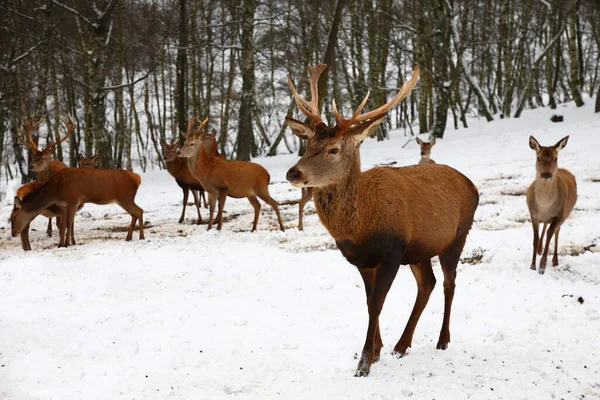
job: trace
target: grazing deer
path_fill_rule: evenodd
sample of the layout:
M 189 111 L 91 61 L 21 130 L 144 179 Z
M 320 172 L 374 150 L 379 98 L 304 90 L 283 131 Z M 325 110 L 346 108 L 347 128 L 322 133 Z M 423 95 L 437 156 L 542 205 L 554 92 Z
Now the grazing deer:
M 398 168 L 388 167 L 376 167 L 361 173 L 358 145 L 376 130 L 388 111 L 406 97 L 417 82 L 419 70 L 415 67 L 410 81 L 405 82 L 399 92 L 391 101 L 372 111 L 360 114 L 368 98 L 368 94 L 349 119 L 342 118 L 333 100 L 333 111 L 338 124 L 328 127 L 318 112 L 318 79 L 326 64 L 309 67 L 312 101 L 301 98 L 288 76 L 288 84 L 301 111 L 314 121 L 314 127 L 288 117 L 286 121 L 296 135 L 307 141 L 305 153 L 295 166 L 288 170 L 286 177 L 295 187 L 312 187 L 316 210 L 322 223 L 333 237 L 345 258 L 358 268 L 365 285 L 369 317 L 366 339 L 355 376 L 367 376 L 372 364 L 378 360 L 382 346 L 379 324 L 379 316 L 387 294 L 401 264 L 409 264 L 417 282 L 418 292 L 413 310 L 403 333 L 393 350 L 403 356 L 411 345 L 415 327 L 436 283 L 431 262 L 432 257 L 439 256 L 444 278 L 445 311 L 437 348 L 446 349 L 450 340 L 449 321 L 455 286 L 456 268 L 478 205 L 478 190 L 469 179 L 451 167 L 438 164 Z
M 418 164 L 420 165 L 429 164 L 435 164 L 434 160 L 430 159 L 431 149 L 435 144 L 436 142 L 435 138 L 431 140 L 431 141 L 427 143 L 422 141 L 422 140 L 417 137 L 416 140 L 420 147 L 420 150 L 421 158 Z
M 210 212 L 208 230 L 212 228 L 215 205 L 218 197 L 217 229 L 221 231 L 223 219 L 222 215 L 225 202 L 227 196 L 234 198 L 248 198 L 255 211 L 252 231 L 256 230 L 262 204 L 256 199 L 259 197 L 273 208 L 277 216 L 281 230 L 284 231 L 283 223 L 278 209 L 278 203 L 270 196 L 268 188 L 270 176 L 266 169 L 258 164 L 251 162 L 232 160 L 227 160 L 217 155 L 216 129 L 210 134 L 206 133 L 187 135 L 184 146 L 179 150 L 178 155 L 187 158 L 190 171 L 201 183 L 204 188 L 209 192 L 209 204 Z M 206 118 L 195 132 L 197 133 L 207 120 Z
M 18 188 L 16 192 L 15 201 L 15 205 L 22 200 L 30 193 L 37 190 L 43 185 L 38 182 L 30 182 Z M 63 216 L 64 210 L 55 205 L 51 205 L 40 213 L 49 218 L 56 217 L 57 221 Z M 24 229 L 20 233 L 20 237 L 23 250 L 27 251 L 31 250 L 31 247 L 29 239 L 29 234 L 30 224 L 27 224 Z M 71 244 L 74 245 L 76 244 L 73 236 Z
M 34 218 L 51 205 L 55 205 L 66 210 L 60 228 L 60 238 L 59 247 L 68 246 L 73 237 L 73 223 L 76 212 L 79 206 L 85 203 L 92 203 L 101 205 L 115 203 L 120 206 L 132 216 L 132 221 L 125 241 L 131 240 L 135 223 L 139 218 L 140 240 L 144 239 L 143 226 L 143 210 L 135 203 L 134 199 L 141 181 L 139 175 L 125 170 L 118 170 L 71 168 L 67 168 L 60 171 L 38 189 L 30 193 L 22 199 L 15 198 L 15 205 L 10 218 L 13 238 L 19 234 L 30 222 Z
M 100 156 L 99 154 L 94 155 L 91 157 L 87 158 L 81 153 L 79 153 L 78 158 L 79 168 L 98 168 L 98 164 L 97 163 Z
M 37 182 L 44 183 L 60 170 L 67 168 L 66 164 L 57 160 L 51 160 L 51 157 L 57 145 L 65 140 L 69 137 L 74 126 L 74 122 L 70 114 L 68 122 L 61 118 L 62 121 L 66 128 L 66 133 L 63 137 L 59 137 L 58 141 L 49 143 L 40 151 L 36 142 L 33 138 L 31 133 L 33 129 L 37 128 L 43 120 L 43 118 L 36 122 L 25 117 L 25 124 L 27 132 L 27 137 L 23 132 L 23 128 L 21 126 L 19 144 L 31 150 L 33 154 L 32 160 L 29 168 L 36 173 L 36 178 Z M 52 217 L 49 217 L 47 232 L 48 237 L 52 237 Z M 60 225 L 60 222 L 56 222 Z
M 545 147 L 540 145 L 534 137 L 530 136 L 529 145 L 536 153 L 537 158 L 536 165 L 536 178 L 527 190 L 527 201 L 533 228 L 533 253 L 531 265 L 532 270 L 536 270 L 536 257 L 538 253 L 542 255 L 538 273 L 544 274 L 546 266 L 550 240 L 554 234 L 554 255 L 552 261 L 553 266 L 558 266 L 557 250 L 559 232 L 562 224 L 567 218 L 573 209 L 577 199 L 577 185 L 575 177 L 568 171 L 558 167 L 558 153 L 566 146 L 569 136 L 564 137 L 553 146 Z M 546 242 L 542 254 L 542 249 L 546 228 L 548 228 Z M 539 223 L 543 223 L 543 228 L 541 236 L 539 236 Z
M 181 216 L 178 222 L 183 224 L 189 193 L 190 190 L 193 195 L 195 205 L 197 209 L 198 217 L 198 224 L 202 224 L 202 219 L 200 211 L 200 200 L 198 194 L 200 192 L 206 208 L 207 204 L 205 196 L 204 189 L 197 179 L 192 175 L 188 167 L 187 160 L 177 156 L 178 148 L 178 144 L 169 144 L 163 139 L 161 139 L 162 150 L 164 159 L 169 173 L 175 178 L 176 182 L 183 192 L 183 208 Z

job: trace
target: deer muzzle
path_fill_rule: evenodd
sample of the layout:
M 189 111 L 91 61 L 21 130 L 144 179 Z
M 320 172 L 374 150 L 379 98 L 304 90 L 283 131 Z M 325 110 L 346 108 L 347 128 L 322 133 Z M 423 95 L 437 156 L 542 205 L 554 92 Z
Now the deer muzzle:
M 302 175 L 303 175 L 301 170 L 296 166 L 295 166 L 291 168 L 290 168 L 286 174 L 286 179 L 293 185 L 297 187 L 301 187 L 305 185 L 301 182 Z
M 552 174 L 548 172 L 544 172 L 546 173 L 542 173 L 541 176 L 542 178 L 547 180 L 551 178 L 552 176 Z

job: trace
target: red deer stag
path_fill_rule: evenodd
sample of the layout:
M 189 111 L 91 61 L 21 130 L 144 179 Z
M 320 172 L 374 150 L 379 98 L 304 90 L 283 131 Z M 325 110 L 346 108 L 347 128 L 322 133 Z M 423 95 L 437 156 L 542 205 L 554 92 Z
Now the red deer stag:
M 183 192 L 183 208 L 181 216 L 178 222 L 183 224 L 189 193 L 191 190 L 194 200 L 194 205 L 196 206 L 198 215 L 198 224 L 202 223 L 200 208 L 200 199 L 197 193 L 200 193 L 206 207 L 207 203 L 205 196 L 204 189 L 197 179 L 191 173 L 188 167 L 187 160 L 177 156 L 179 144 L 169 144 L 163 139 L 161 139 L 162 150 L 164 159 L 169 173 L 175 178 L 176 182 Z M 190 124 L 193 120 L 188 123 L 188 131 L 190 127 Z
M 435 138 L 431 140 L 431 141 L 427 143 L 422 141 L 422 140 L 417 137 L 416 141 L 418 145 L 419 143 L 420 149 L 421 158 L 418 164 L 418 165 L 431 164 L 435 164 L 434 160 L 430 159 L 431 149 L 435 144 L 436 142 Z
M 184 146 L 179 151 L 179 155 L 186 158 L 191 172 L 201 183 L 204 188 L 209 192 L 209 202 L 210 212 L 208 230 L 212 228 L 213 217 L 216 201 L 218 197 L 217 229 L 221 231 L 223 219 L 222 215 L 225 202 L 227 196 L 234 198 L 248 198 L 255 211 L 252 231 L 256 230 L 262 204 L 256 199 L 259 197 L 273 208 L 277 216 L 281 230 L 284 231 L 283 223 L 278 209 L 278 203 L 270 196 L 268 188 L 270 176 L 266 170 L 258 164 L 251 162 L 232 160 L 226 160 L 218 155 L 217 151 L 216 130 L 213 129 L 211 134 L 205 133 L 198 135 L 187 135 Z M 206 118 L 200 127 L 206 123 Z M 199 132 L 200 128 L 195 131 Z
M 30 222 L 34 218 L 51 205 L 55 205 L 66 210 L 60 228 L 60 237 L 59 247 L 68 246 L 73 236 L 73 221 L 78 207 L 84 203 L 105 204 L 116 203 L 132 216 L 132 221 L 127 234 L 126 241 L 131 240 L 134 227 L 137 220 L 139 220 L 140 240 L 144 239 L 143 226 L 143 210 L 135 203 L 134 199 L 141 181 L 140 176 L 130 171 L 120 170 L 67 168 L 58 172 L 37 190 L 30 193 L 22 199 L 15 198 L 15 206 L 10 218 L 13 238 L 17 236 Z
M 532 270 L 536 270 L 536 257 L 538 253 L 542 255 L 538 273 L 544 274 L 546 266 L 550 240 L 554 234 L 554 255 L 552 261 L 552 266 L 558 266 L 557 250 L 559 232 L 562 224 L 567 218 L 573 209 L 577 199 L 577 186 L 575 177 L 568 171 L 558 167 L 558 153 L 566 146 L 569 136 L 564 137 L 553 146 L 545 147 L 540 145 L 534 137 L 530 136 L 529 145 L 536 153 L 537 158 L 536 165 L 536 177 L 533 183 L 529 186 L 526 197 L 533 228 L 533 253 L 531 265 Z M 539 223 L 543 223 L 543 228 L 541 236 L 539 236 Z M 546 242 L 542 252 L 544 237 L 548 226 Z
M 314 127 L 288 117 L 286 121 L 296 135 L 307 141 L 305 154 L 287 173 L 286 177 L 295 187 L 312 187 L 316 209 L 322 223 L 333 237 L 345 258 L 358 268 L 365 285 L 369 318 L 365 342 L 355 376 L 367 376 L 372 364 L 378 360 L 382 346 L 379 324 L 379 316 L 386 296 L 401 264 L 409 264 L 417 282 L 418 292 L 413 310 L 403 333 L 393 350 L 403 356 L 412 343 L 413 333 L 436 282 L 430 258 L 439 256 L 444 276 L 445 311 L 437 348 L 446 349 L 450 340 L 449 321 L 455 286 L 456 268 L 478 205 L 478 190 L 469 179 L 454 169 L 444 165 L 410 166 L 401 168 L 377 167 L 361 173 L 358 145 L 376 129 L 390 109 L 406 97 L 417 82 L 419 70 L 415 67 L 410 81 L 406 82 L 391 101 L 372 111 L 361 114 L 369 94 L 349 119 L 343 119 L 333 101 L 333 111 L 338 123 L 331 128 L 324 123 L 318 111 L 318 79 L 326 64 L 309 67 L 312 100 L 308 101 L 299 96 L 289 76 L 288 83 L 300 110 L 314 121 Z
M 98 168 L 98 160 L 101 156 L 98 154 L 91 157 L 87 158 L 81 153 L 79 153 L 78 158 L 79 168 Z
M 58 141 L 49 143 L 40 151 L 32 135 L 32 130 L 38 127 L 44 118 L 36 122 L 25 117 L 25 125 L 27 132 L 27 137 L 23 132 L 23 128 L 21 128 L 20 135 L 19 144 L 31 150 L 33 154 L 32 160 L 29 168 L 36 173 L 36 178 L 37 182 L 44 183 L 60 170 L 67 168 L 66 164 L 57 160 L 51 160 L 51 157 L 54 152 L 57 145 L 65 140 L 69 137 L 74 126 L 74 122 L 70 114 L 68 122 L 61 118 L 61 120 L 65 125 L 66 129 L 66 133 L 63 137 L 59 137 Z M 49 217 L 47 232 L 48 237 L 52 237 L 52 217 Z

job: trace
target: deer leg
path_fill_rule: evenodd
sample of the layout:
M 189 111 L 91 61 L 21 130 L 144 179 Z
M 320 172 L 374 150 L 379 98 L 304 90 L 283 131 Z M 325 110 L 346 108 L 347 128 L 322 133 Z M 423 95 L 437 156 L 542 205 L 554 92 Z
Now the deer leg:
M 76 245 L 76 242 L 74 236 L 74 221 L 73 224 L 71 226 L 71 240 L 70 244 L 72 245 Z
M 542 233 L 541 233 L 538 244 L 537 250 L 537 254 L 540 255 L 542 254 L 543 248 L 543 243 L 546 231 L 548 225 L 547 223 L 543 223 Z
M 360 268 L 359 271 L 363 280 L 365 287 L 367 304 L 368 304 L 374 289 L 375 273 L 375 268 Z M 374 358 L 373 363 L 379 361 L 381 348 L 383 347 L 382 341 L 379 328 L 379 320 L 376 329 L 374 344 Z
M 71 241 L 73 233 L 72 229 L 74 225 L 74 219 L 77 209 L 77 205 L 72 205 L 74 206 L 69 205 L 66 210 L 66 213 L 63 214 L 61 225 L 62 229 L 66 229 L 66 237 L 62 245 L 59 242 L 59 247 L 67 247 Z
M 411 264 L 410 267 L 416 280 L 418 289 L 414 306 L 406 326 L 401 337 L 394 348 L 394 353 L 404 357 L 408 348 L 411 347 L 414 331 L 422 313 L 428 302 L 430 295 L 434 288 L 436 283 L 436 279 L 433 273 L 431 263 L 431 259 L 423 259 L 420 264 Z
M 210 207 L 209 212 L 209 219 L 208 223 L 207 230 L 210 230 L 212 227 L 214 212 L 217 199 L 217 194 L 209 192 L 208 197 Z
M 184 222 L 185 217 L 185 213 L 188 199 L 189 193 L 189 189 L 186 185 L 186 187 L 182 187 L 183 195 L 183 208 L 181 216 L 178 222 L 180 224 Z
M 198 215 L 198 220 L 197 224 L 199 225 L 202 224 L 202 219 L 200 211 L 201 204 L 198 196 L 198 191 L 192 189 L 192 194 L 194 198 L 194 203 L 196 207 Z
M 222 228 L 223 219 L 222 215 L 224 210 L 224 207 L 227 196 L 227 189 L 220 189 L 218 195 L 218 205 L 217 222 L 218 220 L 217 229 L 219 232 Z
M 204 208 L 209 208 L 205 194 L 205 190 L 200 190 L 202 198 L 204 202 Z
M 542 257 L 540 261 L 539 274 L 544 274 L 547 262 L 547 257 L 549 249 L 549 245 L 553 235 L 554 235 L 555 231 L 561 225 L 559 224 L 563 222 L 557 219 L 553 219 L 548 228 L 547 233 L 546 241 L 543 252 Z
M 65 218 L 61 218 L 61 223 L 59 227 L 59 247 L 64 247 L 67 239 L 67 234 L 66 223 L 67 219 L 66 215 L 66 211 L 62 213 L 65 214 Z M 63 219 L 65 223 L 62 223 Z
M 536 270 L 536 260 L 538 252 L 537 250 L 539 245 L 541 248 L 541 242 L 539 236 L 539 221 L 533 218 L 533 215 L 531 219 L 532 220 L 533 234 L 533 252 L 532 259 L 530 267 L 530 269 L 535 270 Z
M 375 268 L 372 293 L 368 301 L 369 322 L 365 342 L 359 363 L 358 364 L 355 376 L 359 377 L 368 375 L 371 367 L 375 359 L 375 339 L 378 331 L 379 321 L 378 319 L 387 294 L 399 268 L 398 264 L 378 264 Z
M 558 265 L 558 260 L 557 256 L 558 248 L 558 238 L 560 230 L 560 225 L 556 230 L 554 236 L 554 255 L 552 261 L 552 265 L 555 267 L 559 266 Z
M 52 217 L 50 217 L 48 219 L 48 223 L 47 230 L 46 232 L 48 237 L 52 237 Z
M 256 197 L 257 196 L 249 196 L 248 199 L 250 202 L 254 209 L 254 219 L 252 228 L 251 232 L 255 231 L 257 229 L 257 225 L 259 218 L 260 214 L 261 206 L 259 202 Z
M 443 350 L 447 349 L 450 338 L 450 318 L 453 299 L 455 291 L 455 282 L 458 262 L 466 241 L 466 236 L 458 238 L 458 239 L 452 246 L 439 256 L 440 262 L 444 276 L 444 283 L 443 281 L 445 302 L 444 303 L 444 313 L 443 322 L 438 342 L 436 348 Z
M 273 208 L 277 216 L 281 231 L 285 231 L 278 207 L 278 203 L 272 198 L 268 192 L 268 189 L 263 193 L 258 194 L 258 198 L 259 197 Z
M 299 202 L 299 223 L 298 228 L 299 230 L 303 230 L 303 211 L 306 204 L 312 197 L 312 188 L 302 188 L 302 194 L 301 198 Z
M 29 238 L 29 234 L 30 224 L 29 222 L 25 227 L 20 233 L 20 237 L 22 246 L 23 251 L 30 251 L 31 249 Z

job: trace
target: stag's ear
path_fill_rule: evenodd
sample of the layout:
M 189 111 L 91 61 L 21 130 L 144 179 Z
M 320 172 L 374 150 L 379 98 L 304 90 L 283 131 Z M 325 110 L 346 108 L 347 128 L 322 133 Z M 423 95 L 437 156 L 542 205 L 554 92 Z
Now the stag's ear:
M 350 128 L 348 132 L 354 139 L 357 144 L 361 142 L 368 137 L 373 135 L 376 131 L 378 127 L 385 117 L 385 114 L 384 114 L 374 119 L 368 120 Z
M 285 121 L 295 135 L 299 137 L 300 139 L 307 140 L 313 137 L 315 133 L 312 127 L 302 122 L 296 120 L 290 117 L 285 117 Z
M 430 142 L 431 147 L 432 147 L 436 144 L 436 140 L 434 137 Z
M 165 139 L 163 138 L 161 138 L 160 141 L 160 143 L 162 147 L 166 147 L 167 145 L 167 143 Z
M 14 201 L 14 209 L 20 209 L 21 207 L 21 199 L 17 196 L 15 196 Z
M 187 139 L 187 133 L 183 131 L 180 130 L 180 135 L 184 140 Z
M 557 152 L 563 149 L 567 144 L 569 137 L 569 135 L 568 135 L 555 144 L 554 147 L 557 151 Z
M 530 136 L 529 140 L 529 144 L 530 148 L 536 151 L 539 151 L 540 147 L 540 145 L 538 141 L 532 136 Z
M 211 133 L 211 135 L 216 138 L 217 132 L 215 128 L 214 127 Z
M 421 146 L 423 143 L 421 139 L 417 137 L 416 140 L 417 144 Z
M 90 159 L 95 162 L 99 160 L 98 159 L 101 157 L 99 156 L 101 155 L 97 154 L 95 155 Z
M 81 161 L 85 158 L 83 154 L 81 153 L 79 153 L 78 156 L 78 161 Z

